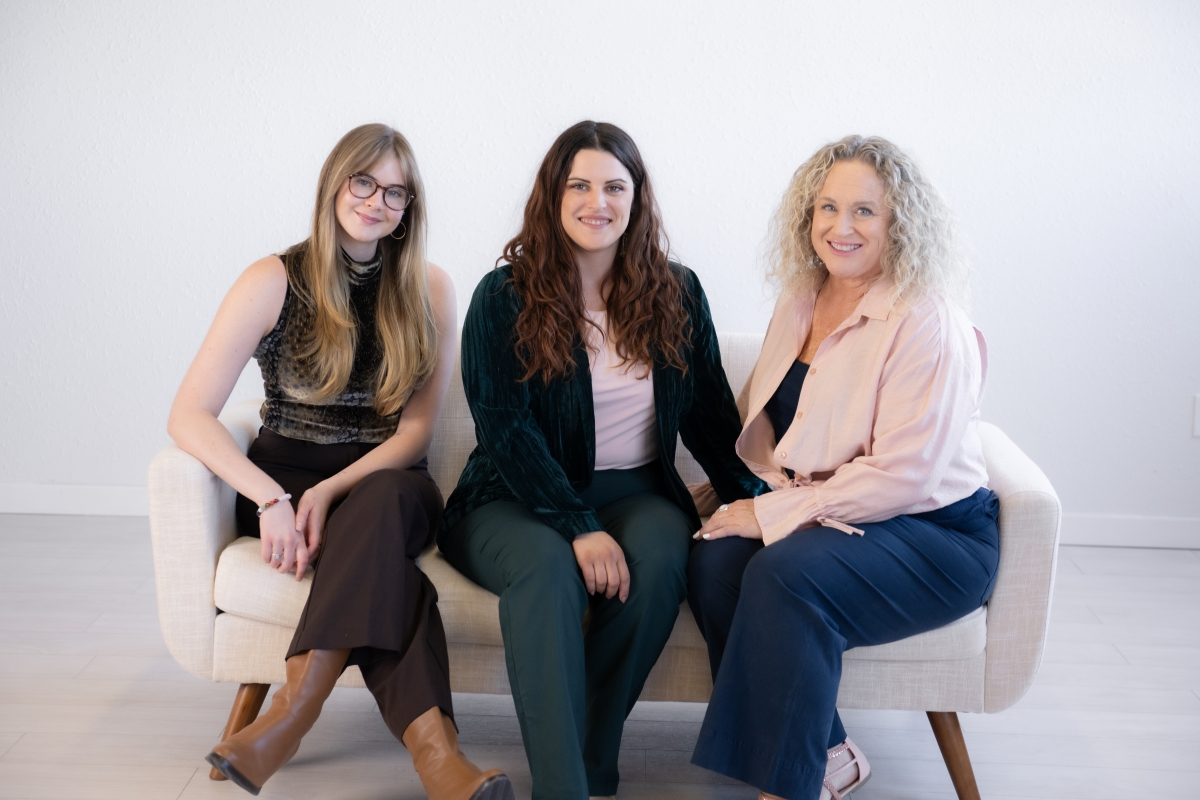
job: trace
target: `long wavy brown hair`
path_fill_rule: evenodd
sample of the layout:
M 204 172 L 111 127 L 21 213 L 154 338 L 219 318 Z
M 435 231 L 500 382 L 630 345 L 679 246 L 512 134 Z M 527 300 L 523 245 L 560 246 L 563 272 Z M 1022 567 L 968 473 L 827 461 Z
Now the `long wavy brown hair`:
M 680 271 L 668 262 L 669 246 L 645 164 L 632 138 L 616 125 L 584 120 L 564 131 L 551 146 L 538 171 L 519 233 L 506 244 L 501 259 L 512 266 L 514 286 L 523 303 L 515 328 L 517 353 L 525 370 L 523 382 L 539 375 L 543 382 L 572 376 L 575 369 L 574 348 L 581 337 L 586 341 L 585 325 L 593 324 L 585 317 L 580 273 L 573 254 L 572 243 L 561 222 L 561 204 L 576 153 L 586 149 L 607 152 L 619 160 L 633 178 L 635 193 L 628 225 L 606 284 L 609 289 L 606 301 L 609 332 L 623 361 L 652 366 L 656 356 L 672 367 L 687 371 L 681 352 L 691 334 L 683 304 L 683 287 Z

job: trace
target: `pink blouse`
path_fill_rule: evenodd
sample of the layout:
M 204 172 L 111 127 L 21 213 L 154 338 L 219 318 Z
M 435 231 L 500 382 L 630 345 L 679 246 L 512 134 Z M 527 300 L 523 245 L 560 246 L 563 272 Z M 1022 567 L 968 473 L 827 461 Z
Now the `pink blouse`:
M 983 337 L 956 305 L 938 297 L 921 298 L 911 305 L 889 299 L 894 284 L 883 278 L 868 291 L 850 317 L 820 344 L 804 381 L 794 421 L 778 443 L 764 407 L 799 354 L 811 328 L 816 291 L 785 294 L 777 302 L 758 361 L 738 401 L 747 421 L 735 447 L 740 458 L 774 490 L 754 499 L 754 511 L 767 545 L 807 526 L 826 525 L 851 533 L 863 533 L 852 525 L 933 510 L 965 498 L 988 482 L 977 426 L 986 372 L 986 347 Z M 783 467 L 793 470 L 795 478 L 788 480 Z
M 647 464 L 658 457 L 657 422 L 654 402 L 652 372 L 648 366 L 621 362 L 613 339 L 588 326 L 588 336 L 596 439 L 595 470 L 627 469 Z M 607 313 L 587 311 L 589 318 L 607 335 Z

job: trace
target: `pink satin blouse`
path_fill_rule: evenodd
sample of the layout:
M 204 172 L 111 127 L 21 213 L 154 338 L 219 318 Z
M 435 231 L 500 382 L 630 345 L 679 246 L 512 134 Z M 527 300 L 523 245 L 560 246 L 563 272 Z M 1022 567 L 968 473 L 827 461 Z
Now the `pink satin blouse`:
M 985 339 L 954 303 L 932 296 L 909 303 L 891 301 L 892 283 L 883 278 L 868 291 L 851 316 L 820 344 L 804 382 L 794 420 L 779 443 L 763 409 L 796 359 L 810 331 L 816 291 L 785 294 L 777 302 L 761 353 L 738 401 L 746 422 L 735 447 L 740 458 L 774 490 L 754 499 L 754 511 L 767 545 L 810 525 L 826 525 L 851 533 L 863 533 L 853 525 L 933 510 L 965 498 L 988 483 L 978 426 L 987 366 Z M 796 477 L 789 480 L 782 468 L 791 469 Z

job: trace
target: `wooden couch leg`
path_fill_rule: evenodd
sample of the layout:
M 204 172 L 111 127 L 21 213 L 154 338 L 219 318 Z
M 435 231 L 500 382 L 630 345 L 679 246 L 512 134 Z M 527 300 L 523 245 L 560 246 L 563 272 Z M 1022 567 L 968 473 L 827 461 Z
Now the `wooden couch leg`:
M 928 711 L 927 715 L 947 767 L 959 800 L 980 800 L 980 796 L 958 718 L 956 712 L 940 712 Z
M 229 718 L 221 738 L 223 741 L 243 729 L 257 718 L 271 684 L 259 684 L 247 683 L 241 685 L 235 697 Z M 214 767 L 210 771 L 210 780 L 226 780 L 225 776 Z

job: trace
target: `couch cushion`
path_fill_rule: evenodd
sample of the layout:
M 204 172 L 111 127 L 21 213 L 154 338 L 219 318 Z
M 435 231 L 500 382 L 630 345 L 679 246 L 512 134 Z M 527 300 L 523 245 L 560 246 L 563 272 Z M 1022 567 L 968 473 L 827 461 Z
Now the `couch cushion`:
M 242 536 L 223 551 L 218 564 L 215 589 L 216 606 L 225 612 L 271 624 L 294 628 L 298 623 L 311 586 L 311 576 L 297 583 L 292 575 L 280 575 L 260 560 L 260 540 Z M 457 572 L 436 548 L 430 548 L 419 558 L 418 565 L 434 584 L 438 593 L 438 605 L 449 643 L 502 646 L 498 609 L 498 597 Z M 937 661 L 969 658 L 983 652 L 986 641 L 986 608 L 980 608 L 957 621 L 938 629 L 885 645 L 848 650 L 844 658 L 881 661 Z M 705 644 L 685 602 L 682 607 L 667 645 L 705 650 Z
M 297 583 L 294 574 L 279 574 L 261 559 L 261 541 L 252 537 L 240 537 L 223 550 L 218 561 L 214 589 L 215 605 L 222 611 L 255 620 L 294 629 L 298 624 L 311 587 L 311 573 Z
M 438 603 L 449 643 L 502 645 L 498 617 L 498 597 L 458 573 L 437 550 L 431 550 L 424 553 L 419 564 L 437 588 L 439 596 Z M 980 608 L 957 621 L 938 629 L 885 645 L 848 650 L 845 658 L 884 661 L 956 660 L 975 656 L 983 652 L 986 641 L 986 608 Z M 685 602 L 681 609 L 667 646 L 694 648 L 704 650 L 706 646 Z
M 503 645 L 499 624 L 498 597 L 457 572 L 439 551 L 432 549 L 422 555 L 418 565 L 434 584 L 438 592 L 438 605 L 449 643 Z M 688 647 L 705 650 L 706 646 L 685 602 L 679 614 L 667 646 Z
M 499 624 L 498 597 L 465 577 L 451 566 L 439 550 L 434 547 L 422 554 L 418 564 L 437 589 L 439 612 L 442 618 L 448 642 L 503 646 Z

